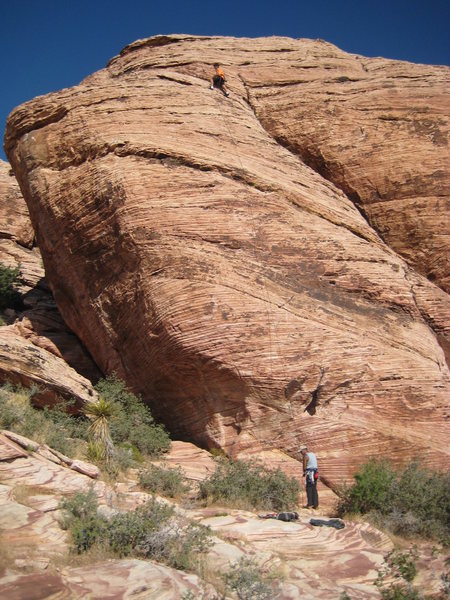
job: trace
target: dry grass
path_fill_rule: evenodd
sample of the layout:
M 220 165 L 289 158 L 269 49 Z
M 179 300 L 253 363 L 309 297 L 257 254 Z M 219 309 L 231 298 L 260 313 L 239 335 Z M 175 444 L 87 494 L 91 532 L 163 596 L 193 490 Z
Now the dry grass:
M 7 533 L 0 531 L 0 577 L 8 570 L 26 572 L 36 571 L 38 563 L 46 562 L 46 557 L 42 557 L 42 549 L 38 543 L 30 543 L 30 539 L 25 542 L 18 540 L 13 540 L 9 539 Z
M 0 576 L 3 576 L 6 570 L 11 568 L 14 564 L 14 557 L 10 546 L 4 538 L 3 532 L 0 529 Z
M 45 488 L 46 487 L 35 485 L 16 485 L 12 490 L 12 496 L 14 501 L 25 506 L 29 506 L 28 501 L 30 497 L 38 496 L 39 495 L 54 496 L 54 492 Z

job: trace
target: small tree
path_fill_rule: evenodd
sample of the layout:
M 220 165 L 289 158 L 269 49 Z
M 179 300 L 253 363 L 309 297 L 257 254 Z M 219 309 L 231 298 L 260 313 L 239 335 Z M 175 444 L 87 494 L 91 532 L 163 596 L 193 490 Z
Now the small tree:
M 12 268 L 0 263 L 0 310 L 2 311 L 7 308 L 15 308 L 19 306 L 21 301 L 21 296 L 17 288 L 23 282 L 21 276 L 20 269 L 20 265 Z

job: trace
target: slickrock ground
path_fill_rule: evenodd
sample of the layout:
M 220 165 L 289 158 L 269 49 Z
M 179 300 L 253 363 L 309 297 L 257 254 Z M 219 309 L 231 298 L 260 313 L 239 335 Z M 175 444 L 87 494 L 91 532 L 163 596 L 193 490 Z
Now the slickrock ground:
M 24 438 L 15 443 L 7 431 L 0 435 L 0 520 L 1 536 L 0 573 L 0 598 L 36 600 L 46 598 L 141 598 L 146 600 L 179 599 L 190 589 L 195 598 L 212 598 L 214 590 L 197 577 L 153 562 L 133 559 L 89 561 L 77 565 L 75 559 L 68 554 L 69 542 L 65 532 L 59 528 L 57 506 L 60 499 L 78 490 L 86 490 L 92 485 L 104 510 L 130 510 L 148 499 L 148 495 L 137 490 L 135 482 L 131 480 L 111 486 L 76 472 L 63 462 L 54 460 L 56 456 L 48 449 Z M 377 598 L 378 594 L 373 583 L 384 556 L 393 546 L 388 537 L 367 524 L 360 522 L 347 522 L 344 530 L 309 525 L 310 511 L 300 511 L 300 521 L 292 523 L 261 519 L 252 513 L 216 507 L 199 509 L 178 506 L 177 510 L 210 527 L 216 536 L 214 545 L 207 557 L 209 573 L 223 572 L 243 556 L 253 557 L 264 567 L 274 569 L 281 584 L 280 600 L 309 599 L 335 599 L 345 590 L 354 599 Z M 169 464 L 181 467 L 197 481 L 207 476 L 211 468 L 212 456 L 190 444 L 175 442 L 168 458 Z M 420 575 L 421 589 L 431 591 L 439 590 L 439 574 L 443 571 L 442 556 L 432 556 L 430 548 L 424 546 L 420 551 Z M 89 473 L 89 465 L 83 463 L 84 471 Z
M 41 402 L 54 403 L 58 397 L 69 399 L 73 396 L 82 404 L 93 395 L 92 384 L 85 379 L 98 380 L 100 373 L 89 355 L 64 322 L 54 301 L 45 279 L 45 274 L 39 249 L 33 245 L 34 235 L 27 207 L 8 164 L 0 160 L 0 263 L 10 267 L 20 266 L 23 283 L 20 290 L 23 295 L 23 309 L 6 309 L 5 318 L 10 325 L 0 327 L 0 381 L 8 380 L 28 387 L 33 384 L 43 387 L 38 397 Z
M 317 450 L 324 480 L 333 485 L 351 476 L 356 466 L 372 455 L 386 455 L 398 463 L 419 453 L 433 467 L 448 462 L 448 424 L 449 372 L 443 353 L 449 335 L 448 240 L 444 217 L 449 103 L 444 97 L 450 70 L 347 55 L 328 43 L 307 40 L 207 38 L 162 36 L 133 43 L 102 70 L 73 88 L 36 99 L 16 109 L 9 117 L 4 146 L 28 205 L 50 284 L 61 313 L 105 373 L 114 371 L 140 393 L 175 436 L 226 449 L 230 454 L 281 449 L 292 455 L 302 440 Z M 207 87 L 212 61 L 223 62 L 231 92 L 229 100 Z M 378 235 L 407 257 L 409 265 Z M 443 290 L 421 275 L 418 270 L 438 282 Z

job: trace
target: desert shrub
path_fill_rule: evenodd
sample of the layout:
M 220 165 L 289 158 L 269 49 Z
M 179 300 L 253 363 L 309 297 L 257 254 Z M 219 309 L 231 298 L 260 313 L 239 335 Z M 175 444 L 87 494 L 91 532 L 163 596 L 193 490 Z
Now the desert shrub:
M 150 456 L 158 456 L 170 449 L 170 439 L 163 426 L 155 423 L 148 407 L 135 395 L 127 389 L 125 383 L 114 376 L 110 376 L 97 382 L 96 388 L 100 395 L 115 406 L 115 414 L 111 418 L 109 423 L 111 438 L 116 445 L 125 442 L 133 444 L 142 452 Z
M 94 440 L 89 440 L 85 450 L 85 457 L 88 461 L 93 463 L 100 466 L 103 462 L 104 454 L 104 449 L 102 445 L 98 442 Z
M 379 589 L 382 600 L 423 600 L 425 597 L 421 595 L 412 583 L 417 573 L 416 563 L 417 557 L 417 549 L 414 547 L 406 553 L 399 550 L 393 550 L 384 557 L 384 565 L 378 572 L 378 577 L 374 584 Z
M 14 388 L 9 384 L 5 384 L 0 387 L 0 428 L 15 431 L 17 427 L 23 419 L 23 408 L 20 403 L 13 402 Z
M 0 312 L 7 308 L 19 308 L 22 302 L 21 295 L 18 290 L 18 288 L 22 282 L 19 266 L 12 268 L 0 263 Z
M 287 477 L 280 469 L 273 471 L 266 471 L 263 466 L 256 462 L 247 462 L 235 460 L 218 459 L 216 469 L 212 476 L 200 483 L 200 493 L 202 497 L 214 502 L 218 501 L 239 507 L 250 507 L 258 509 L 270 509 L 278 511 L 287 510 L 298 505 L 298 498 L 300 490 L 300 485 L 296 479 Z
M 130 555 L 134 552 L 141 554 L 146 554 L 140 549 L 147 537 L 153 533 L 160 531 L 174 515 L 174 510 L 171 506 L 160 503 L 152 499 L 144 505 L 131 512 L 118 513 L 109 520 L 108 527 L 105 534 L 105 540 L 110 550 L 121 557 Z
M 73 550 L 78 554 L 85 552 L 101 539 L 106 528 L 107 522 L 105 518 L 98 514 L 97 509 L 98 505 L 96 496 L 92 488 L 87 492 L 77 492 L 70 498 L 62 500 L 59 506 L 62 512 L 62 517 L 60 523 L 62 528 L 70 531 L 73 544 Z
M 137 555 L 143 556 L 149 558 L 168 564 L 174 568 L 182 570 L 193 570 L 198 561 L 198 557 L 208 550 L 211 546 L 213 542 L 211 532 L 207 527 L 191 522 L 180 516 L 173 518 L 163 527 L 156 531 L 148 533 L 140 543 L 137 548 Z
M 172 468 L 166 468 L 154 465 L 150 465 L 148 469 L 142 470 L 139 474 L 139 482 L 142 488 L 153 493 L 172 498 L 180 497 L 190 489 L 186 482 L 181 468 L 174 469 Z
M 449 518 L 450 514 L 450 472 L 440 473 L 425 469 L 417 462 L 412 462 L 402 470 L 395 471 L 389 462 L 371 460 L 354 475 L 355 482 L 352 486 L 342 491 L 338 508 L 339 516 L 352 513 L 368 514 L 370 519 L 378 526 L 385 528 L 394 533 L 406 537 L 420 536 L 437 539 L 447 545 L 450 538 Z
M 371 460 L 362 467 L 354 476 L 355 484 L 345 491 L 341 498 L 339 510 L 343 514 L 352 512 L 364 514 L 374 510 L 378 510 L 383 511 L 388 503 L 391 488 L 396 476 L 395 472 L 389 462 L 385 461 L 381 461 Z
M 72 403 L 62 402 L 55 407 L 42 409 L 36 408 L 31 404 L 31 397 L 37 392 L 37 387 L 25 388 L 5 383 L 0 389 L 0 427 L 10 430 L 30 438 L 40 443 L 44 443 L 52 448 L 65 454 L 72 455 L 76 452 L 81 440 L 86 439 L 88 423 L 84 418 L 68 414 L 66 411 Z
M 80 492 L 59 504 L 62 512 L 61 526 L 71 532 L 74 551 L 78 553 L 86 552 L 95 545 L 104 549 L 119 557 L 132 556 L 150 558 L 170 565 L 175 568 L 187 570 L 194 567 L 200 555 L 208 550 L 212 542 L 210 530 L 176 515 L 173 507 L 159 502 L 153 499 L 133 511 L 120 512 L 109 518 L 104 517 L 98 513 L 97 499 L 92 489 L 87 492 Z
M 43 411 L 45 416 L 48 420 L 52 421 L 54 425 L 65 431 L 70 438 L 85 440 L 89 439 L 88 438 L 89 421 L 81 414 L 72 414 L 71 412 L 75 404 L 75 399 L 68 401 L 62 401 L 52 407 L 44 407 Z
M 227 588 L 234 592 L 239 600 L 274 600 L 278 595 L 274 587 L 274 583 L 272 579 L 264 574 L 262 570 L 254 560 L 243 557 L 236 563 L 231 566 L 229 572 L 224 575 L 224 578 Z
M 144 462 L 144 458 L 141 452 L 132 444 L 128 442 L 124 442 L 116 447 L 115 454 L 115 461 L 120 471 L 125 472 L 129 469 L 135 467 L 141 463 Z

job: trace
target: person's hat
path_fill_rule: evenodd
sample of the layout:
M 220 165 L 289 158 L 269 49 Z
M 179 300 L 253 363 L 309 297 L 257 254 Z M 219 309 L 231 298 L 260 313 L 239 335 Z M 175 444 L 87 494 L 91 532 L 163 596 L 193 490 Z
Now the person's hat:
M 307 446 L 306 445 L 302 445 L 301 447 L 300 445 L 299 452 L 300 452 L 307 449 Z

